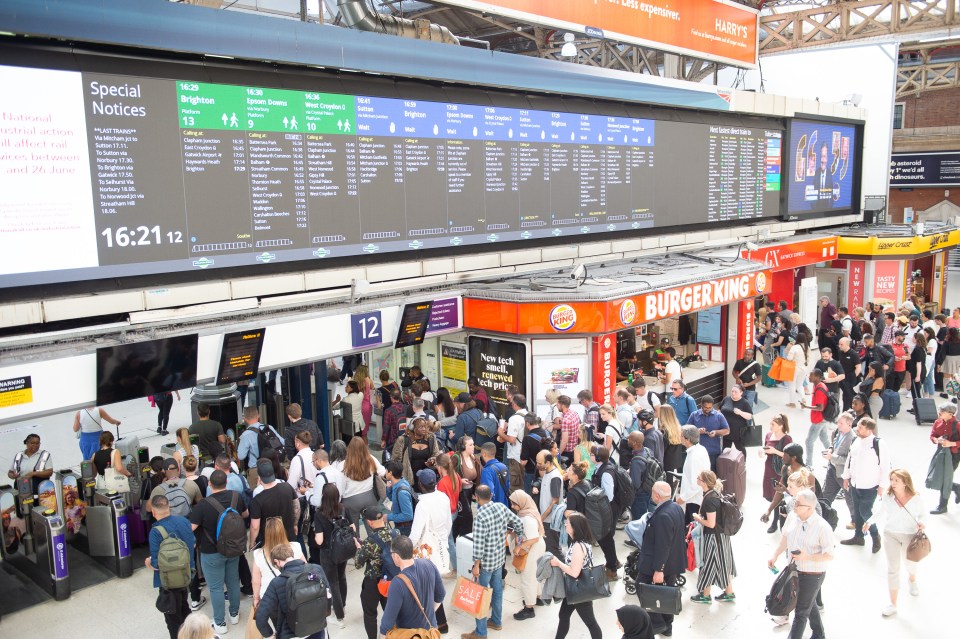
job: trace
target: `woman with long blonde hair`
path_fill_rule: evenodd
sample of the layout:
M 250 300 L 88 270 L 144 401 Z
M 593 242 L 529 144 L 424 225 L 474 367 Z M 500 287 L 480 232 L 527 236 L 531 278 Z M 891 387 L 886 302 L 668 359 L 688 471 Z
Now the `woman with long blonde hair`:
M 709 595 L 713 584 L 724 589 L 724 593 L 716 597 L 717 602 L 732 602 L 736 599 L 733 589 L 733 578 L 737 574 L 729 536 L 720 530 L 719 512 L 722 506 L 722 483 L 713 471 L 707 470 L 700 473 L 696 482 L 703 492 L 703 500 L 699 513 L 693 513 L 693 519 L 703 526 L 702 547 L 701 555 L 702 561 L 699 569 L 697 585 L 698 594 L 691 596 L 691 602 L 710 604 L 714 601 Z
M 585 423 L 581 423 L 579 430 L 579 440 L 577 445 L 574 450 L 574 462 L 586 461 L 589 465 L 586 478 L 588 481 L 592 480 L 596 464 L 591 460 L 590 449 L 595 443 L 589 439 Z
M 882 616 L 891 616 L 897 613 L 897 602 L 900 585 L 900 561 L 904 560 L 908 574 L 910 595 L 919 596 L 919 588 L 916 580 L 917 574 L 917 562 L 906 559 L 906 551 L 915 534 L 925 529 L 926 510 L 921 498 L 917 493 L 910 473 L 904 469 L 895 469 L 890 472 L 890 484 L 888 490 L 880 499 L 879 507 L 875 508 L 873 516 L 863 524 L 863 530 L 867 531 L 879 519 L 883 518 L 883 545 L 888 565 L 887 573 L 890 602 L 882 611 Z
M 685 449 L 682 442 L 681 428 L 674 409 L 666 404 L 660 405 L 659 427 L 664 433 L 664 448 L 663 467 L 665 472 L 671 472 L 681 473 L 685 456 Z M 672 475 L 668 475 L 667 480 L 674 488 L 676 480 Z
M 173 456 L 176 459 L 182 470 L 184 458 L 191 455 L 199 459 L 199 449 L 197 445 L 191 444 L 189 430 L 185 427 L 181 427 L 176 430 L 176 450 Z
M 279 571 L 271 564 L 270 555 L 273 548 L 279 545 L 287 544 L 291 547 L 294 559 L 305 560 L 300 544 L 295 542 L 289 542 L 286 535 L 286 531 L 281 517 L 268 517 L 266 521 L 263 546 L 253 551 L 253 564 L 251 568 L 253 595 L 253 604 L 255 610 L 272 579 L 279 575 Z
M 177 639 L 211 639 L 215 637 L 211 620 L 207 615 L 199 611 L 195 611 L 188 615 L 181 626 L 177 635 Z
M 373 417 L 373 405 L 372 401 L 373 383 L 370 378 L 368 366 L 360 363 L 355 370 L 352 379 L 356 382 L 362 397 L 361 407 L 362 423 L 361 436 L 366 444 L 368 440 L 367 434 Z

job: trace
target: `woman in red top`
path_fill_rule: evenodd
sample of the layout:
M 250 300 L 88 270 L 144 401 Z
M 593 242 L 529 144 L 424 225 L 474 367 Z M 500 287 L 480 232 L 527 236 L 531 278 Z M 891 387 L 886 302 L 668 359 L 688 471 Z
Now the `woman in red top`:
M 462 481 L 455 470 L 453 462 L 449 455 L 443 454 L 437 458 L 436 467 L 440 476 L 437 486 L 437 490 L 447 495 L 450 502 L 451 516 L 454 523 L 457 518 L 457 509 L 460 502 L 460 496 L 462 485 Z M 452 529 L 448 538 L 448 542 L 451 570 L 456 573 L 457 560 L 456 555 L 456 543 Z
M 949 448 L 952 455 L 952 468 L 954 473 L 960 463 L 960 427 L 956 419 L 957 406 L 952 403 L 945 403 L 939 406 L 939 417 L 935 422 L 931 431 L 930 441 L 938 446 Z M 942 514 L 947 512 L 947 504 L 951 490 L 955 497 L 955 503 L 960 503 L 960 484 L 945 481 L 941 490 L 939 506 L 931 514 Z

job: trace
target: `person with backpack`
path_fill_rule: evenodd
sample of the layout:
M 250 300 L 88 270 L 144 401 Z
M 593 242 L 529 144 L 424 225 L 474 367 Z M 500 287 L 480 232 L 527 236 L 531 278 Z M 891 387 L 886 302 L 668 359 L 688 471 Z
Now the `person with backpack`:
M 538 456 L 540 452 L 545 450 L 544 443 L 549 436 L 542 426 L 540 418 L 535 413 L 528 413 L 524 416 L 526 431 L 521 443 L 520 462 L 523 469 L 523 486 L 525 491 L 536 498 L 532 490 L 533 485 L 538 475 Z
M 855 430 L 858 439 L 853 440 L 842 476 L 844 480 L 844 490 L 853 492 L 854 514 L 854 537 L 840 541 L 840 545 L 850 545 L 865 546 L 863 526 L 873 516 L 873 506 L 877 498 L 889 488 L 891 466 L 889 444 L 881 441 L 875 436 L 876 422 L 869 418 L 861 418 Z M 873 541 L 872 551 L 875 555 L 881 548 L 881 539 L 875 523 L 868 528 Z
M 310 434 L 309 447 L 312 452 L 323 447 L 323 439 L 318 426 L 313 420 L 302 417 L 302 407 L 297 403 L 292 403 L 287 406 L 285 411 L 288 421 L 288 425 L 284 430 L 284 451 L 288 460 L 293 464 L 293 458 L 299 450 L 296 445 L 295 439 L 298 433 L 306 431 Z
M 401 465 L 402 475 L 411 486 L 415 486 L 415 476 L 421 469 L 434 469 L 437 458 L 442 454 L 437 436 L 431 433 L 430 423 L 426 418 L 417 417 L 408 421 L 407 429 L 395 442 L 391 457 L 391 462 L 396 462 Z
M 455 565 L 451 561 L 448 540 L 452 527 L 452 520 L 450 514 L 450 500 L 446 495 L 436 489 L 437 483 L 436 473 L 426 468 L 418 473 L 418 483 L 423 491 L 416 509 L 410 535 L 411 541 L 421 556 L 431 560 L 443 576 L 449 575 L 452 570 L 455 576 Z M 447 622 L 442 604 L 436 611 L 438 624 L 442 629 Z
M 347 593 L 346 568 L 348 561 L 354 557 L 359 544 L 354 526 L 344 517 L 344 511 L 340 502 L 340 492 L 335 484 L 326 484 L 322 490 L 321 506 L 315 513 L 313 525 L 315 531 L 314 540 L 319 550 L 320 565 L 327 576 L 332 596 L 333 609 L 339 629 L 345 628 L 344 609 Z
M 286 533 L 280 520 L 274 518 L 267 521 L 265 529 L 264 543 L 262 547 L 256 549 L 251 553 L 253 561 L 252 577 L 254 586 L 253 605 L 254 609 L 258 606 L 271 582 L 279 573 L 273 565 L 270 556 L 272 549 L 278 545 L 290 545 L 295 559 L 305 559 L 300 543 L 290 542 L 286 539 Z
M 546 551 L 552 553 L 558 558 L 562 558 L 559 541 L 559 532 L 551 527 L 550 523 L 554 517 L 554 510 L 563 499 L 564 493 L 563 474 L 556 464 L 553 456 L 549 451 L 541 450 L 537 455 L 536 459 L 538 471 L 542 477 L 538 486 L 531 495 L 538 503 L 541 521 L 545 524 L 544 531 L 544 539 L 546 546 Z
M 591 483 L 594 488 L 601 487 L 611 504 L 613 519 L 617 519 L 620 514 L 619 503 L 616 499 L 616 482 L 617 465 L 610 461 L 610 453 L 604 446 L 595 446 L 593 452 L 597 465 Z M 597 539 L 599 545 L 604 555 L 606 563 L 606 576 L 609 582 L 619 579 L 617 571 L 620 566 L 616 553 L 616 547 L 614 542 L 615 526 L 611 525 L 607 533 Z
M 811 424 L 806 438 L 805 449 L 808 459 L 812 459 L 815 444 L 818 438 L 825 450 L 830 447 L 829 430 L 830 423 L 836 420 L 839 415 L 839 405 L 836 398 L 823 381 L 823 374 L 821 370 L 815 369 L 809 373 L 809 379 L 813 387 L 813 391 L 810 404 L 801 403 L 801 407 L 810 409 L 810 420 Z
M 510 407 L 514 413 L 508 419 L 501 423 L 497 432 L 497 442 L 502 443 L 505 451 L 504 458 L 510 474 L 510 483 L 512 487 L 519 488 L 523 483 L 524 475 L 521 460 L 522 441 L 526 428 L 525 418 L 528 413 L 526 398 L 521 392 L 512 395 L 510 402 Z
M 681 483 L 676 498 L 677 503 L 685 507 L 685 525 L 689 525 L 692 520 L 692 515 L 699 511 L 703 496 L 702 490 L 696 482 L 698 476 L 705 470 L 710 470 L 710 458 L 704 446 L 700 444 L 701 431 L 695 425 L 686 425 L 681 428 L 682 443 L 686 450 L 686 454 L 683 464 Z
M 837 420 L 837 427 L 832 444 L 823 454 L 828 463 L 827 471 L 824 482 L 822 499 L 831 505 L 842 489 L 841 475 L 845 467 L 848 454 L 853 441 L 856 437 L 852 431 L 853 417 L 850 412 L 843 412 Z M 847 529 L 853 529 L 854 525 L 852 515 L 854 511 L 853 498 L 850 492 L 844 491 L 844 499 L 851 516 L 851 521 L 848 525 Z
M 718 602 L 735 602 L 736 598 L 733 587 L 733 578 L 737 573 L 729 536 L 721 528 L 721 515 L 723 500 L 721 495 L 722 483 L 713 471 L 702 471 L 697 478 L 697 483 L 704 496 L 700 511 L 693 514 L 693 519 L 703 526 L 701 561 L 698 574 L 697 586 L 698 594 L 691 596 L 691 602 L 711 604 L 710 590 L 714 584 L 724 589 L 724 593 L 715 597 Z
M 686 385 L 681 379 L 674 379 L 666 386 L 669 390 L 666 399 L 666 405 L 670 406 L 674 411 L 679 424 L 684 425 L 688 423 L 690 417 L 697 409 L 695 400 L 686 392 Z
M 494 501 L 508 507 L 509 501 L 510 483 L 509 472 L 506 466 L 496 459 L 496 445 L 492 442 L 487 442 L 481 446 L 481 458 L 483 465 L 479 483 L 490 488 Z
M 393 459 L 385 464 L 386 497 L 391 503 L 390 511 L 387 515 L 387 521 L 392 523 L 399 533 L 409 536 L 414 516 L 414 511 L 416 504 L 414 492 L 410 484 L 403 475 L 402 466 L 399 461 Z
M 277 545 L 271 550 L 270 559 L 272 565 L 279 574 L 271 581 L 256 611 L 256 627 L 263 637 L 274 637 L 278 639 L 291 639 L 295 637 L 306 639 L 323 639 L 330 605 L 331 592 L 323 570 L 318 566 L 307 564 L 301 559 L 295 559 L 290 545 Z
M 652 487 L 655 482 L 665 480 L 666 476 L 661 465 L 650 450 L 645 445 L 645 436 L 643 432 L 638 431 L 630 434 L 628 441 L 632 454 L 630 461 L 629 470 L 631 480 L 636 488 L 634 499 L 630 507 L 631 520 L 637 520 L 644 514 L 650 511 L 652 506 Z
M 816 598 L 825 578 L 827 566 L 833 558 L 835 543 L 833 532 L 827 522 L 816 513 L 817 498 L 813 490 L 805 489 L 797 494 L 794 509 L 782 529 L 780 541 L 767 566 L 773 570 L 777 561 L 786 551 L 788 560 L 794 563 L 799 571 L 799 587 L 797 592 L 793 623 L 788 639 L 803 639 L 808 622 L 815 637 L 826 637 Z M 789 622 L 786 616 L 773 617 L 776 625 L 784 625 Z
M 256 464 L 260 483 L 258 489 L 250 504 L 250 513 L 249 546 L 263 545 L 264 533 L 261 526 L 262 522 L 272 517 L 279 517 L 283 523 L 289 541 L 297 541 L 297 527 L 300 511 L 299 494 L 288 483 L 278 480 L 274 473 L 272 461 L 263 458 Z
M 386 592 L 391 580 L 400 572 L 392 558 L 391 543 L 398 533 L 388 528 L 382 512 L 377 508 L 365 508 L 362 513 L 369 534 L 359 548 L 355 558 L 355 567 L 364 571 L 364 576 L 361 587 L 360 600 L 367 639 L 377 639 L 377 606 L 384 610 L 386 603 Z
M 171 513 L 168 500 L 162 495 L 154 495 L 150 501 L 151 510 L 156 520 L 148 538 L 150 554 L 145 561 L 146 566 L 154 571 L 153 578 L 153 586 L 161 591 L 157 602 L 164 601 L 164 617 L 171 639 L 176 639 L 180 627 L 191 610 L 187 601 L 187 592 L 195 567 L 194 557 L 195 537 L 189 520 L 182 516 Z
M 180 467 L 176 459 L 170 457 L 163 460 L 164 481 L 151 491 L 147 507 L 148 512 L 152 512 L 152 497 L 162 495 L 168 499 L 170 514 L 186 518 L 190 513 L 193 506 L 204 498 L 195 481 L 180 477 Z
M 248 406 L 243 409 L 243 417 L 246 427 L 238 439 L 237 453 L 238 459 L 245 464 L 248 474 L 247 478 L 251 487 L 255 488 L 258 482 L 257 475 L 257 460 L 264 456 L 264 449 L 268 444 L 282 454 L 282 440 L 277 432 L 271 426 L 260 423 L 260 414 L 258 408 L 254 406 Z
M 476 432 L 479 421 L 485 417 L 484 412 L 479 408 L 471 395 L 466 392 L 460 392 L 454 400 L 454 404 L 457 411 L 457 419 L 452 431 L 448 431 L 448 438 L 451 444 L 459 441 L 461 437 L 466 435 L 476 440 Z
M 227 489 L 227 475 L 219 468 L 211 474 L 209 481 L 210 495 L 199 502 L 190 514 L 189 519 L 194 531 L 200 530 L 200 553 L 201 565 L 208 587 L 214 614 L 214 628 L 216 632 L 222 634 L 227 632 L 223 592 L 226 585 L 230 607 L 229 614 L 231 625 L 239 624 L 240 593 L 239 560 L 247 548 L 246 530 L 242 519 L 248 515 L 240 494 Z

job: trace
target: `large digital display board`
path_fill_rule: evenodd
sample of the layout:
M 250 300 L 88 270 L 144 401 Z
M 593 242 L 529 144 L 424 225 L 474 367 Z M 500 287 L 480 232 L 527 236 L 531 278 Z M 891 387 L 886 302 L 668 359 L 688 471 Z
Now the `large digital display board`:
M 859 208 L 860 180 L 860 159 L 862 144 L 862 127 L 849 122 L 811 120 L 799 118 L 789 121 L 787 134 L 788 144 L 785 152 L 787 168 L 785 172 L 786 216 L 803 216 L 846 213 Z
M 608 105 L 611 114 L 491 106 L 489 93 L 462 89 L 458 95 L 475 95 L 479 103 L 419 100 L 103 73 L 0 66 L 0 177 L 0 251 L 4 256 L 0 287 L 6 287 L 287 262 L 544 238 L 553 238 L 774 217 L 779 213 L 781 128 L 777 120 L 755 120 L 760 126 L 710 122 L 707 114 L 695 114 L 698 123 L 630 116 L 628 105 Z M 243 78 L 278 82 L 277 76 L 250 73 Z M 536 104 L 562 106 L 562 101 L 539 99 Z

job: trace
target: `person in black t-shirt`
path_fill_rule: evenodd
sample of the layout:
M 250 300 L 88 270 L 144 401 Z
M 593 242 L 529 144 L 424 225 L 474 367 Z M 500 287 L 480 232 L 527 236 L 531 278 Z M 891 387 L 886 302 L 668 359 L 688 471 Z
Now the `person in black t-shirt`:
M 223 452 L 226 439 L 222 425 L 217 421 L 210 419 L 211 410 L 208 404 L 198 403 L 197 408 L 198 421 L 193 423 L 188 430 L 190 435 L 198 435 L 198 440 L 197 444 L 202 458 L 213 460 Z
M 829 347 L 823 347 L 821 350 L 821 359 L 815 364 L 814 368 L 823 374 L 823 380 L 829 392 L 834 395 L 839 402 L 841 401 L 840 390 L 840 384 L 845 378 L 844 370 L 841 364 L 833 359 L 833 350 Z
M 295 525 L 299 515 L 299 505 L 298 494 L 289 484 L 277 480 L 271 460 L 259 459 L 257 466 L 260 485 L 264 489 L 253 498 L 250 507 L 250 546 L 257 544 L 262 544 L 264 535 L 261 525 L 262 520 L 272 517 L 281 517 L 289 541 L 297 541 Z
M 524 491 L 531 495 L 532 485 L 537 475 L 537 456 L 543 449 L 543 443 L 549 436 L 541 425 L 540 418 L 532 412 L 524 416 L 527 431 L 521 442 L 521 452 L 520 457 L 524 475 Z
M 762 368 L 759 362 L 756 361 L 753 349 L 747 349 L 745 350 L 742 358 L 737 360 L 733 368 L 733 379 L 744 388 L 744 395 L 747 400 L 752 406 L 756 406 L 758 394 L 757 391 L 762 375 Z
M 736 384 L 731 387 L 730 394 L 720 402 L 719 409 L 726 419 L 729 426 L 729 433 L 724 436 L 723 447 L 733 446 L 745 454 L 745 448 L 742 442 L 742 437 L 745 430 L 752 423 L 752 408 L 744 395 L 744 387 L 740 384 Z
M 861 363 L 859 355 L 852 347 L 852 339 L 849 337 L 842 337 L 838 343 L 839 348 L 838 359 L 844 373 L 844 378 L 840 385 L 840 389 L 842 393 L 842 410 L 849 410 L 851 406 L 851 402 L 855 392 L 855 387 L 860 377 L 861 369 Z

